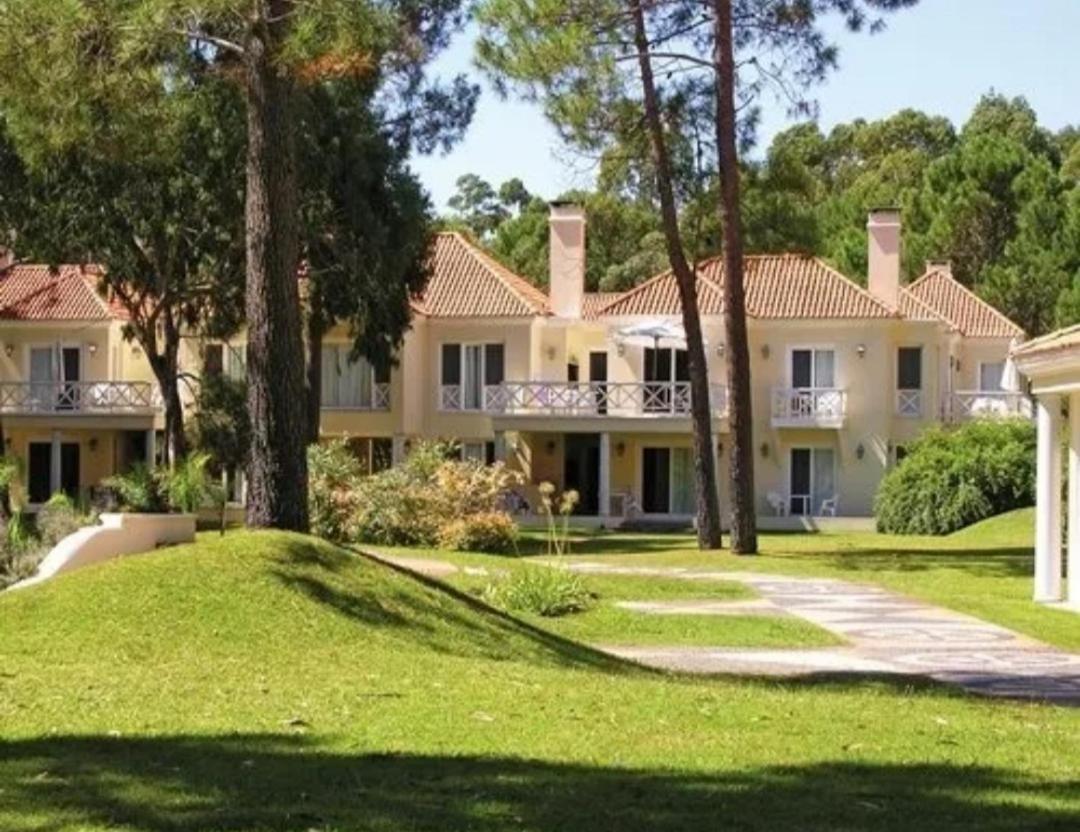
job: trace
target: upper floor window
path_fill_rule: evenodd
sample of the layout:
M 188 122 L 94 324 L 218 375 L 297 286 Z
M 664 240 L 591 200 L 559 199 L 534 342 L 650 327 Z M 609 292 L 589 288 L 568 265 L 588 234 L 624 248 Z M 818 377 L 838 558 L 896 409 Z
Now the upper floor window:
M 922 409 L 921 391 L 922 385 L 922 347 L 900 347 L 897 352 L 897 394 L 896 407 L 899 414 L 905 416 L 920 416 Z
M 321 402 L 323 407 L 365 409 L 388 407 L 389 367 L 377 367 L 363 357 L 351 360 L 352 345 L 335 345 L 327 344 L 322 347 L 321 370 Z
M 1005 361 L 997 361 L 995 362 L 984 362 L 979 365 L 979 391 L 1000 391 L 1002 388 L 1002 382 L 1004 377 Z
M 645 348 L 643 375 L 646 382 L 685 382 L 690 380 L 688 357 L 688 352 L 682 349 L 666 348 Z
M 203 370 L 206 376 L 219 376 L 223 375 L 233 380 L 242 381 L 246 376 L 246 354 L 244 345 L 237 345 L 217 343 L 206 345 L 204 349 Z
M 443 343 L 441 351 L 441 371 L 440 407 L 447 410 L 482 410 L 484 406 L 484 387 L 502 384 L 504 380 L 504 345 L 500 343 Z
M 791 387 L 797 389 L 829 389 L 836 387 L 835 372 L 835 353 L 834 349 L 799 348 L 791 350 L 790 367 Z

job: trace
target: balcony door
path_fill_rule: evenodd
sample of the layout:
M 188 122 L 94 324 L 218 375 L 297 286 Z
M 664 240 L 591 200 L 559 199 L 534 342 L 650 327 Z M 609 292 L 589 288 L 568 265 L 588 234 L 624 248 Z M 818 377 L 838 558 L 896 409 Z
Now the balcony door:
M 79 383 L 81 379 L 81 349 L 76 346 L 49 345 L 41 347 L 31 347 L 29 355 L 29 380 L 31 384 L 30 397 L 37 406 L 47 409 L 66 410 L 77 409 L 79 404 Z
M 642 450 L 642 509 L 648 514 L 692 515 L 695 510 L 695 499 L 692 452 L 690 448 L 647 447 Z
M 485 386 L 498 386 L 504 382 L 505 370 L 505 354 L 504 345 L 500 343 L 443 343 L 441 350 L 441 378 L 440 407 L 445 410 L 468 410 L 479 411 L 485 409 Z
M 52 477 L 53 465 L 53 442 L 30 442 L 29 447 L 27 474 L 28 496 L 31 503 L 42 504 L 51 497 L 53 489 Z M 59 490 L 73 499 L 78 497 L 80 478 L 81 449 L 79 443 L 59 442 Z
M 789 507 L 791 515 L 820 515 L 823 501 L 836 497 L 835 453 L 832 448 L 793 448 L 790 452 L 789 489 Z
M 790 369 L 791 387 L 798 390 L 811 389 L 835 388 L 835 351 L 831 349 L 801 348 L 791 350 L 791 364 Z
M 645 348 L 644 355 L 643 378 L 648 385 L 644 395 L 644 411 L 649 412 L 667 412 L 671 410 L 673 400 L 670 382 L 689 382 L 688 354 L 686 350 L 667 348 Z
M 900 415 L 917 417 L 921 415 L 922 403 L 921 399 L 922 381 L 922 347 L 899 347 L 897 354 L 897 411 Z

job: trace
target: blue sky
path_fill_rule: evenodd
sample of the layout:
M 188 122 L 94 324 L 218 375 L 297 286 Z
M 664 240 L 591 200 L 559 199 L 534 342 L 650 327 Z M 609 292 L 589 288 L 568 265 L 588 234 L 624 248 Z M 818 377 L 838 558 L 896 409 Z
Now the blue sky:
M 822 129 L 858 117 L 877 119 L 909 106 L 962 122 L 983 93 L 993 89 L 1008 95 L 1025 95 L 1046 127 L 1057 129 L 1080 120 L 1080 0 L 923 0 L 915 7 L 889 17 L 886 31 L 875 36 L 835 31 L 840 50 L 840 68 L 816 92 Z M 436 210 L 443 213 L 457 177 L 472 171 L 496 185 L 518 175 L 531 191 L 550 199 L 569 187 L 588 187 L 592 176 L 590 163 L 564 148 L 536 105 L 518 100 L 502 100 L 484 83 L 476 117 L 464 141 L 449 154 L 414 158 L 413 166 L 432 195 Z M 439 60 L 434 71 L 448 75 L 468 71 L 482 81 L 480 74 L 472 65 L 473 33 L 466 30 Z M 783 105 L 766 98 L 760 134 L 762 146 L 778 131 L 790 124 Z

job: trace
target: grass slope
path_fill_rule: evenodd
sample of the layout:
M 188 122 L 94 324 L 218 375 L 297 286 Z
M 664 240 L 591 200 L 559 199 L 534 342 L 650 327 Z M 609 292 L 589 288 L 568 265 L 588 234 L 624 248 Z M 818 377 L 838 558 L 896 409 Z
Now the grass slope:
M 0 595 L 0 829 L 10 832 L 45 830 L 184 832 L 211 830 L 559 830 L 579 828 L 635 830 L 795 829 L 1075 829 L 1080 817 L 1075 775 L 1080 761 L 1080 711 L 977 700 L 935 687 L 915 687 L 885 680 L 830 679 L 786 683 L 676 678 L 638 670 L 481 608 L 470 600 L 310 539 L 280 533 L 236 533 L 188 546 L 91 568 L 29 590 Z

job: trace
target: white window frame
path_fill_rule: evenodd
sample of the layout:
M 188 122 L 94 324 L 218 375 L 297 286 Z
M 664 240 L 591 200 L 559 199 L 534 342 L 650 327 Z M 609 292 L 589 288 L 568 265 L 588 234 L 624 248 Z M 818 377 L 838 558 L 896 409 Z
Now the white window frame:
M 894 378 L 895 414 L 903 418 L 916 419 L 921 418 L 923 414 L 926 376 L 926 345 L 919 343 L 901 343 L 896 346 L 896 356 Z M 899 387 L 900 377 L 900 352 L 907 349 L 918 349 L 920 353 L 920 388 L 903 388 Z M 900 405 L 903 394 L 911 394 L 917 393 L 917 407 L 911 412 L 905 412 Z
M 990 389 L 984 388 L 982 383 L 983 367 L 991 365 L 1000 365 L 1002 370 L 1000 378 L 1004 380 L 1004 373 L 1006 362 L 1006 359 L 990 361 L 979 360 L 977 363 L 976 388 L 979 393 L 999 393 L 1003 392 L 1000 380 L 998 387 L 994 389 Z
M 646 517 L 691 517 L 695 515 L 693 511 L 687 514 L 674 514 L 672 510 L 675 458 L 675 450 L 688 450 L 691 454 L 691 463 L 693 455 L 693 447 L 689 445 L 676 445 L 652 443 L 646 443 L 638 446 L 638 458 L 639 464 L 636 479 L 638 500 L 637 504 L 642 507 L 642 515 Z M 644 457 L 645 451 L 650 449 L 665 449 L 669 451 L 669 483 L 666 511 L 658 513 L 654 512 L 644 513 Z M 696 491 L 693 498 L 696 499 Z
M 492 345 L 500 345 L 503 349 L 504 377 L 507 352 L 506 341 L 491 340 L 481 341 L 474 340 L 466 341 L 447 340 L 438 342 L 438 364 L 437 409 L 444 412 L 482 413 L 486 411 L 487 346 Z M 455 386 L 443 384 L 444 346 L 457 346 L 459 350 L 459 364 L 458 407 L 444 407 L 443 389 Z M 467 407 L 465 403 L 466 371 L 466 352 L 469 347 L 480 347 L 480 407 Z
M 841 389 L 839 382 L 839 352 L 834 343 L 817 343 L 815 344 L 795 344 L 787 346 L 786 359 L 786 385 L 788 389 L 794 389 L 794 375 L 793 356 L 795 351 L 811 351 L 811 358 L 812 386 L 804 389 L 822 390 L 826 389 L 835 390 Z M 831 352 L 833 356 L 833 384 L 828 387 L 823 387 L 818 384 L 816 357 L 816 352 Z
M 806 497 L 809 501 L 809 510 L 800 516 L 812 517 L 815 502 L 828 497 L 839 498 L 839 455 L 836 448 L 828 444 L 804 445 L 790 446 L 787 451 L 784 468 L 785 490 L 787 501 L 786 507 L 789 514 L 796 515 L 792 510 L 792 500 L 797 497 Z M 810 450 L 810 493 L 805 495 L 801 494 L 797 495 L 792 493 L 791 488 L 793 466 L 792 461 L 793 453 L 799 450 Z M 815 481 L 815 455 L 820 451 L 830 451 L 833 456 L 833 471 L 834 493 L 830 495 L 818 495 Z
M 367 410 L 378 410 L 383 408 L 376 406 L 379 395 L 377 390 L 378 384 L 376 367 L 371 361 L 362 356 L 355 362 L 349 361 L 352 343 L 335 341 L 322 344 L 322 350 L 332 349 L 336 351 L 347 350 L 344 360 L 346 364 L 352 364 L 362 362 L 367 364 L 370 375 L 371 402 L 354 405 L 344 405 L 340 403 L 341 397 L 338 389 L 337 402 L 328 405 L 320 389 L 320 408 L 326 410 L 342 410 L 346 411 Z M 337 360 L 341 359 L 340 351 Z

